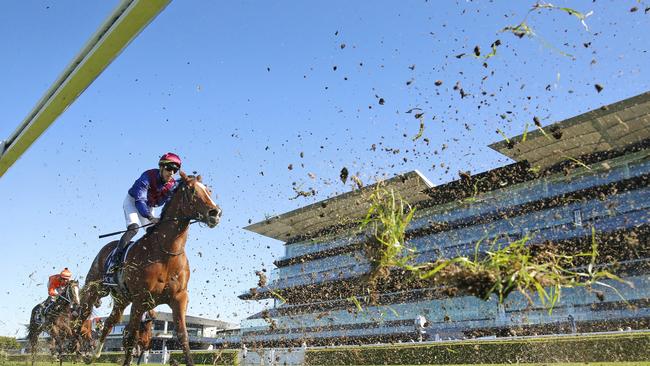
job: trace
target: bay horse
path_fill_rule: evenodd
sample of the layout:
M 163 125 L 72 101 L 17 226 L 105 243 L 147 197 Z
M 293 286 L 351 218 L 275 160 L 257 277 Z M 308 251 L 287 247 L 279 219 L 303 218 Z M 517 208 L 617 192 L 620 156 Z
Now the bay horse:
M 191 220 L 202 222 L 212 229 L 220 222 L 221 208 L 211 199 L 211 192 L 201 181 L 201 177 L 188 176 L 180 170 L 181 182 L 163 209 L 160 220 L 155 226 L 129 248 L 122 267 L 122 279 L 127 291 L 122 291 L 118 288 L 108 288 L 102 284 L 106 260 L 119 241 L 113 241 L 105 245 L 96 256 L 86 277 L 86 282 L 81 292 L 81 307 L 78 324 L 77 335 L 88 342 L 92 342 L 90 329 L 86 320 L 92 311 L 92 307 L 98 305 L 101 299 L 109 294 L 113 297 L 113 306 L 110 316 L 105 320 L 99 341 L 94 351 L 94 356 L 99 357 L 106 338 L 115 323 L 119 322 L 126 307 L 132 303 L 129 321 L 124 331 L 123 344 L 125 355 L 123 365 L 130 365 L 133 356 L 132 351 L 142 314 L 161 304 L 167 304 L 171 308 L 178 340 L 182 347 L 187 365 L 193 366 L 185 318 L 188 301 L 187 285 L 190 275 L 190 269 L 185 247 Z
M 78 350 L 77 338 L 73 332 L 74 312 L 78 311 L 80 303 L 80 294 L 78 281 L 74 280 L 70 280 L 62 292 L 53 303 L 48 310 L 47 314 L 40 314 L 41 322 L 36 319 L 43 310 L 41 304 L 36 305 L 31 312 L 30 322 L 28 326 L 28 333 L 27 337 L 31 354 L 31 362 L 34 366 L 39 336 L 42 332 L 47 332 L 50 337 L 50 350 L 53 355 L 56 354 L 60 364 L 63 362 L 62 354 L 66 353 L 72 353 Z

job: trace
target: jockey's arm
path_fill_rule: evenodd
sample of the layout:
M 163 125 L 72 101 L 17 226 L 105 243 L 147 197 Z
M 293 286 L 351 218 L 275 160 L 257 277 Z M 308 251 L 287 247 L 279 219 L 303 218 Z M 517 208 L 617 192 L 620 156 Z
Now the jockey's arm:
M 59 295 L 58 290 L 59 285 L 58 284 L 58 279 L 56 275 L 54 275 L 49 277 L 48 282 L 48 295 L 51 297 L 55 297 Z
M 135 201 L 135 205 L 140 215 L 147 218 L 151 217 L 152 215 L 149 208 L 147 203 L 148 199 L 147 194 L 150 183 L 149 181 L 148 174 L 145 172 L 136 180 L 130 190 L 129 189 L 129 194 L 133 197 Z

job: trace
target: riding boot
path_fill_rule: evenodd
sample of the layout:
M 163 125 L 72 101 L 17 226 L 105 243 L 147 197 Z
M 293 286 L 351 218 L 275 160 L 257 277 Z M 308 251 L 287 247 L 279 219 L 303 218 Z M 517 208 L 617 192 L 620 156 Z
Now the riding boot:
M 38 313 L 37 314 L 36 321 L 41 324 L 43 323 L 46 317 L 47 312 L 49 311 L 51 306 L 54 304 L 54 300 L 52 296 L 49 296 L 42 304 L 41 302 L 41 307 Z
M 125 250 L 128 245 L 133 237 L 137 234 L 139 225 L 137 224 L 130 224 L 127 228 L 127 230 L 122 236 L 119 241 L 113 262 L 113 266 L 107 270 L 107 273 L 114 273 L 122 264 L 122 259 Z

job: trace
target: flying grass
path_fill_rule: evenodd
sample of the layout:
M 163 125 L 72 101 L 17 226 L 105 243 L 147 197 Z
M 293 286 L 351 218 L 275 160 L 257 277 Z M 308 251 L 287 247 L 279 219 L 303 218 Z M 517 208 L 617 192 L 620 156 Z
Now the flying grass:
M 541 126 L 537 126 L 537 127 L 541 132 L 549 141 L 553 141 L 553 140 L 544 130 Z
M 586 168 L 587 170 L 591 170 L 591 168 L 581 161 L 577 159 L 567 155 L 561 155 L 562 157 L 572 161 L 581 166 L 582 167 Z
M 392 190 L 387 190 L 378 184 L 377 188 L 369 198 L 371 205 L 361 223 L 361 230 L 369 229 L 377 245 L 373 248 L 375 253 L 374 262 L 383 267 L 390 266 L 397 266 L 404 267 L 411 257 L 403 254 L 413 251 L 404 246 L 405 240 L 405 232 L 415 212 L 413 208 L 396 193 Z
M 531 245 L 529 236 L 525 235 L 519 239 L 503 244 L 496 237 L 491 243 L 483 244 L 483 239 L 476 243 L 473 257 L 459 256 L 452 258 L 442 258 L 432 262 L 413 264 L 415 250 L 407 246 L 405 233 L 415 211 L 409 204 L 391 190 L 379 186 L 370 197 L 371 204 L 366 216 L 361 225 L 362 230 L 370 228 L 372 250 L 367 251 L 372 265 L 370 278 L 373 282 L 379 276 L 387 277 L 391 267 L 404 269 L 420 280 L 429 282 L 434 286 L 453 286 L 459 290 L 487 300 L 495 294 L 500 304 L 513 292 L 520 292 L 532 306 L 535 302 L 534 297 L 551 313 L 554 307 L 561 298 L 562 290 L 568 288 L 585 288 L 591 292 L 596 285 L 613 290 L 621 299 L 625 300 L 617 289 L 602 280 L 612 280 L 629 285 L 632 284 L 609 272 L 604 265 L 597 269 L 598 247 L 595 228 L 592 227 L 591 251 L 574 254 L 562 253 L 558 247 L 551 244 Z M 589 264 L 584 268 L 580 267 L 581 258 L 589 258 Z
M 267 287 L 267 288 L 272 295 L 280 301 L 280 304 L 283 304 L 287 302 L 287 300 L 277 292 Z
M 585 13 L 579 11 L 571 8 L 558 6 L 541 1 L 537 1 L 532 7 L 525 16 L 523 21 L 516 25 L 507 26 L 502 29 L 501 32 L 507 32 L 511 33 L 519 38 L 527 37 L 532 38 L 537 38 L 542 44 L 544 46 L 559 53 L 564 56 L 574 58 L 574 56 L 559 49 L 535 33 L 533 29 L 528 25 L 527 20 L 531 12 L 542 10 L 557 10 L 562 11 L 578 19 L 586 30 L 589 31 L 589 28 L 586 23 L 586 19 L 593 14 L 593 10 Z
M 523 138 L 522 136 L 522 141 L 521 141 L 522 143 L 526 141 L 527 137 L 529 124 L 527 123 L 526 122 L 524 129 Z
M 522 38 L 525 36 L 531 37 L 531 38 L 535 36 L 535 34 L 531 28 L 527 25 L 526 21 L 522 21 L 520 24 L 513 26 L 508 26 L 502 29 L 501 32 L 509 32 L 520 38 Z
M 593 11 L 588 12 L 586 14 L 571 8 L 565 7 L 556 6 L 550 3 L 544 3 L 542 0 L 533 6 L 532 10 L 543 9 L 559 10 L 564 12 L 577 18 L 581 23 L 584 27 L 586 31 L 590 31 L 586 23 L 586 19 L 593 14 Z
M 502 130 L 498 129 L 495 131 L 500 134 L 508 144 L 510 144 L 510 140 L 507 136 Z
M 354 304 L 358 312 L 362 312 L 363 310 L 363 309 L 360 302 L 357 298 L 356 296 L 352 296 L 345 299 Z
M 425 117 L 421 116 L 419 118 L 419 129 L 417 134 L 412 139 L 412 141 L 415 141 L 422 137 L 425 127 L 424 118 Z

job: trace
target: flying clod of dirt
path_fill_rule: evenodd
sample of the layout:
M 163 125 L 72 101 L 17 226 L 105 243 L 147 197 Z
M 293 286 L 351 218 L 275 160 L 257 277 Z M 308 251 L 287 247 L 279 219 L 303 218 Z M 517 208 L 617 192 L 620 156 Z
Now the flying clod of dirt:
M 349 173 L 347 168 L 345 167 L 343 167 L 340 172 L 340 178 L 343 184 L 345 184 L 347 180 Z
M 264 269 L 260 271 L 256 271 L 255 273 L 258 277 L 259 278 L 257 286 L 261 288 L 264 287 L 268 286 L 267 285 L 268 280 Z
M 471 180 L 471 172 L 469 171 L 460 171 L 459 169 L 458 174 L 461 179 L 467 180 Z
M 275 320 L 271 317 L 269 310 L 264 310 L 261 314 L 262 318 L 269 324 L 269 330 L 272 331 L 276 329 L 277 329 L 277 324 Z

